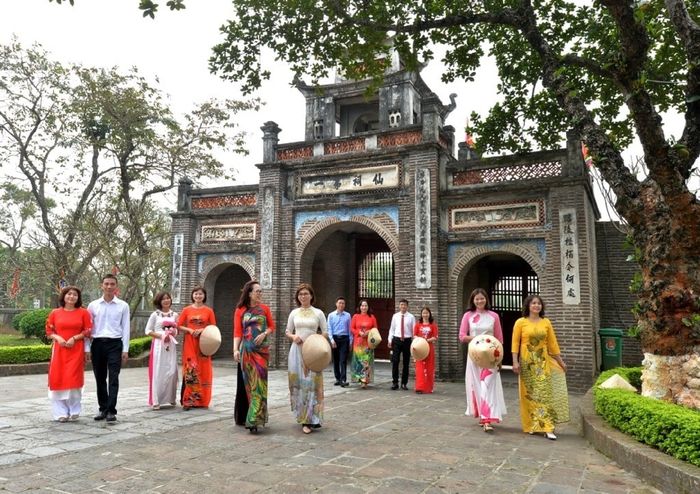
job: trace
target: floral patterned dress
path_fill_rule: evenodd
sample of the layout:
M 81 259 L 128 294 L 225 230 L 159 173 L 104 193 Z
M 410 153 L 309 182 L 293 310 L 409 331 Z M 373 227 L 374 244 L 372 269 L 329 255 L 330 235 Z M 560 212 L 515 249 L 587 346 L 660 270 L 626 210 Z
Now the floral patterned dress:
M 208 407 L 211 400 L 213 374 L 211 357 L 203 355 L 199 348 L 199 339 L 186 332 L 183 339 L 182 359 L 183 365 L 183 380 L 181 392 L 181 403 L 184 408 L 201 407 Z M 178 326 L 183 326 L 199 331 L 209 325 L 217 325 L 213 310 L 206 306 L 196 307 L 192 305 L 184 308 L 178 320 Z
M 515 322 L 512 340 L 512 351 L 519 354 L 520 367 L 519 386 L 520 409 L 523 432 L 553 432 L 555 424 L 569 421 L 568 396 L 564 371 L 551 356 L 561 354 L 551 322 L 545 317 L 535 323 L 526 318 L 520 318 Z
M 173 311 L 164 312 L 157 310 L 151 314 L 145 329 L 146 334 L 154 332 L 161 336 L 152 340 L 148 369 L 149 385 L 148 402 L 149 406 L 159 406 L 165 404 L 175 405 L 177 394 L 177 382 L 178 382 L 176 337 L 178 333 L 176 325 L 177 313 Z
M 292 343 L 290 349 L 288 360 L 288 375 L 291 409 L 294 414 L 298 424 L 314 426 L 322 425 L 324 404 L 323 377 L 322 372 L 315 372 L 305 367 L 302 357 L 302 345 Z M 319 328 L 324 337 L 328 338 L 326 319 L 324 313 L 315 307 L 304 308 L 300 307 L 292 311 L 289 316 L 286 333 L 298 335 L 304 340 L 309 336 L 318 332 Z
M 240 381 L 242 385 L 237 387 L 234 411 L 241 417 L 235 416 L 236 422 L 249 428 L 265 425 L 268 421 L 268 413 L 267 402 L 268 390 L 269 338 L 265 338 L 261 345 L 257 346 L 254 341 L 259 335 L 269 329 L 274 332 L 275 327 L 271 312 L 268 306 L 262 304 L 252 307 L 239 307 L 234 314 L 234 338 L 241 338 Z
M 351 330 L 353 337 L 353 349 L 351 364 L 351 377 L 358 382 L 368 384 L 372 382 L 372 373 L 374 361 L 374 350 L 368 347 L 367 335 L 360 336 L 361 331 L 367 331 L 378 326 L 376 318 L 372 315 L 357 313 L 351 318 Z

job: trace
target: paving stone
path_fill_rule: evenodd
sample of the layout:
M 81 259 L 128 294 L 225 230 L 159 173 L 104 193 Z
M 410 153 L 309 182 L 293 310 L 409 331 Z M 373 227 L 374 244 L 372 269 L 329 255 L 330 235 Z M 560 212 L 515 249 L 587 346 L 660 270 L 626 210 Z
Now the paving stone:
M 236 369 L 215 367 L 214 399 L 211 408 L 183 411 L 179 406 L 154 412 L 147 407 L 146 369 L 124 369 L 120 377 L 119 422 L 112 426 L 93 421 L 91 411 L 96 409 L 93 377 L 86 374 L 86 388 L 83 396 L 84 416 L 78 423 L 51 423 L 48 400 L 31 386 L 45 386 L 45 376 L 23 376 L 22 382 L 30 392 L 15 395 L 8 407 L 0 406 L 0 436 L 0 447 L 10 448 L 0 459 L 0 492 L 95 492 L 170 494 L 174 493 L 203 494 L 262 492 L 406 493 L 493 493 L 595 492 L 645 494 L 659 493 L 591 448 L 578 434 L 576 424 L 566 424 L 557 429 L 559 440 L 555 442 L 521 433 L 516 389 L 504 376 L 506 401 L 510 413 L 492 434 L 484 434 L 475 419 L 464 415 L 464 386 L 459 383 L 436 383 L 436 393 L 430 396 L 390 391 L 390 366 L 378 362 L 375 382 L 369 390 L 333 387 L 330 371 L 324 376 L 327 384 L 323 428 L 304 436 L 289 409 L 286 371 L 270 371 L 270 423 L 255 436 L 232 422 Z M 31 449 L 51 456 L 36 458 L 28 454 Z M 8 378 L 0 378 L 0 386 L 9 383 Z M 575 409 L 578 397 L 570 396 Z

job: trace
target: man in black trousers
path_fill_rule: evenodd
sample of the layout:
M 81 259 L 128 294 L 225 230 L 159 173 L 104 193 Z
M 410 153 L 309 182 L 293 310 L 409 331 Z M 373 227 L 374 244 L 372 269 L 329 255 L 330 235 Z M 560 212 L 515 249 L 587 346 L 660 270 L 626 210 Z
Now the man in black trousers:
M 103 296 L 89 304 L 88 309 L 93 320 L 92 339 L 86 341 L 86 360 L 91 361 L 96 382 L 99 411 L 94 420 L 99 421 L 104 420 L 108 423 L 116 422 L 117 411 L 116 407 L 119 387 L 119 378 L 122 362 L 127 362 L 130 336 L 130 310 L 128 304 L 116 296 L 118 285 L 117 277 L 112 274 L 107 274 L 103 277 L 101 287 Z
M 399 311 L 393 315 L 388 337 L 388 348 L 392 350 L 392 384 L 391 389 L 396 391 L 399 387 L 399 363 L 401 358 L 403 358 L 403 363 L 401 375 L 401 389 L 406 390 L 409 376 L 409 368 L 410 350 L 414 328 L 416 323 L 414 316 L 408 312 L 408 300 L 402 298 L 399 303 Z

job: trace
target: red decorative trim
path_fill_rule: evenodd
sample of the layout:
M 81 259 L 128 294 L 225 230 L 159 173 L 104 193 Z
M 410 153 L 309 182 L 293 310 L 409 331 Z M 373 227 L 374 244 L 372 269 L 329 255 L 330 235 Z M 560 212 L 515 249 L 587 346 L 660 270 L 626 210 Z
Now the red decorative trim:
M 257 193 L 250 193 L 246 194 L 228 195 L 196 198 L 192 198 L 192 209 L 219 209 L 231 207 L 256 206 L 257 202 Z
M 297 159 L 308 158 L 313 156 L 313 146 L 305 146 L 301 147 L 281 149 L 276 151 L 276 156 L 278 161 L 290 160 Z
M 422 131 L 408 131 L 406 132 L 379 135 L 377 139 L 377 144 L 380 148 L 401 146 L 417 144 L 422 142 Z
M 452 174 L 453 186 L 461 186 L 485 183 L 492 183 L 555 177 L 561 176 L 562 170 L 562 165 L 560 160 L 550 161 L 481 169 L 474 170 L 456 171 Z
M 324 154 L 336 154 L 360 151 L 365 150 L 365 138 L 357 138 L 354 139 L 330 142 L 324 143 Z

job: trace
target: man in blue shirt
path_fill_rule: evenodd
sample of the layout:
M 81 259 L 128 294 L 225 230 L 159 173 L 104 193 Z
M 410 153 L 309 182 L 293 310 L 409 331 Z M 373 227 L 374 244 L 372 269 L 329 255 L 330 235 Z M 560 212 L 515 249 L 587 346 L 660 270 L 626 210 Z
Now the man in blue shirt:
M 341 296 L 336 299 L 336 311 L 329 313 L 327 320 L 328 332 L 332 349 L 333 362 L 335 379 L 334 385 L 344 387 L 348 387 L 347 376 L 347 360 L 349 349 L 352 343 L 352 335 L 350 331 L 351 315 L 344 310 L 346 305 L 345 298 Z

